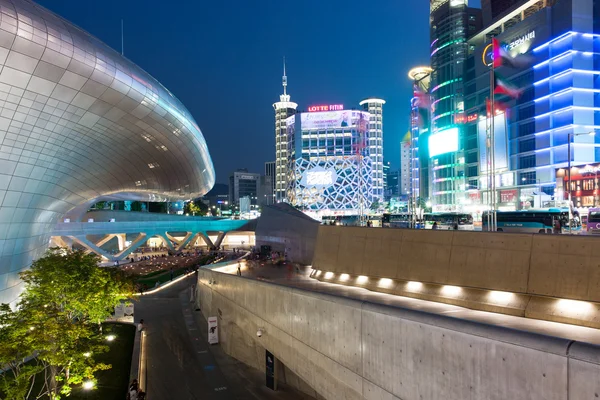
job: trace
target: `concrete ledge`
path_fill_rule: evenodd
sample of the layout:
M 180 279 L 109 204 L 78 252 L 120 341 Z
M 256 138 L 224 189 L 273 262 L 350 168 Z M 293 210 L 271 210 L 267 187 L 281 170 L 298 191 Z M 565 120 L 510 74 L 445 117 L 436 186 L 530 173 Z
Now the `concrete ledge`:
M 311 277 L 320 281 L 364 288 L 372 291 L 385 293 L 454 305 L 477 310 L 578 325 L 594 328 L 600 328 L 600 304 L 596 303 L 523 294 L 474 288 L 399 280 L 386 278 L 376 278 L 365 276 L 358 276 L 313 270 Z
M 325 399 L 395 399 L 412 400 L 441 398 L 450 400 L 523 398 L 525 392 L 530 399 L 559 400 L 593 398 L 600 389 L 600 346 L 460 319 L 449 316 L 361 301 L 345 297 L 258 281 L 201 268 L 198 278 L 198 300 L 205 315 L 218 315 L 221 346 L 225 352 L 259 369 L 266 348 Z M 258 327 L 264 329 L 262 338 L 255 337 Z
M 446 231 L 320 226 L 314 259 L 313 268 L 322 272 L 314 277 L 320 280 L 365 288 L 370 290 L 456 305 L 479 310 L 600 328 L 600 272 L 595 250 L 600 246 L 600 238 L 563 235 L 496 233 L 488 232 Z

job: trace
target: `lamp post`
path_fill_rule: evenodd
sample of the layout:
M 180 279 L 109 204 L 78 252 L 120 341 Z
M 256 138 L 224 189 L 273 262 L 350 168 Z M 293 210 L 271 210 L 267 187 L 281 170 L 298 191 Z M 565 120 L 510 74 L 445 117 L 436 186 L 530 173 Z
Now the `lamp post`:
M 568 146 L 567 150 L 568 156 L 568 172 L 567 170 L 568 178 L 568 188 L 567 186 L 568 194 L 569 217 L 568 228 L 569 234 L 571 234 L 572 216 L 572 210 L 571 187 L 571 142 L 574 137 L 579 136 L 585 135 L 594 136 L 596 131 L 592 131 L 587 133 L 568 133 L 568 139 L 567 144 Z

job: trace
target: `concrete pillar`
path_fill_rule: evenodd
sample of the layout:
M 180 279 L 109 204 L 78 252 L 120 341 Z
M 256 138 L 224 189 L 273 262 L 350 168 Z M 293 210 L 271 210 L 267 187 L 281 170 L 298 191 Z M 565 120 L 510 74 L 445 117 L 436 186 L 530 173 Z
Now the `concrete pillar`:
M 121 260 L 126 258 L 127 257 L 139 247 L 147 241 L 147 237 L 146 233 L 140 233 L 136 238 L 131 244 L 129 247 L 118 253 L 115 257 L 116 260 Z
M 192 232 L 188 232 L 186 236 L 179 244 L 175 250 L 180 251 L 187 247 L 189 243 L 193 243 L 197 238 L 199 234 L 197 233 Z
M 219 232 L 217 239 L 215 243 L 216 248 L 217 247 L 220 247 L 222 242 L 224 238 L 227 233 L 228 232 Z
M 59 247 L 64 248 L 71 249 L 71 245 L 66 242 L 64 237 L 60 236 L 52 236 L 51 239 L 50 243 L 50 247 Z
M 214 245 L 208 236 L 206 232 L 199 232 L 198 234 L 204 241 L 209 248 L 214 246 Z
M 118 250 L 121 252 L 125 248 L 126 234 L 116 234 L 115 236 L 117 237 L 118 243 Z
M 100 247 L 102 246 L 112 239 L 115 235 L 116 234 L 106 234 L 104 237 L 94 244 L 98 247 Z
M 175 250 L 173 243 L 167 236 L 166 232 L 163 234 L 158 234 L 158 236 L 162 238 L 165 245 L 166 246 L 171 250 Z
M 108 260 L 116 260 L 116 258 L 105 251 L 91 242 L 84 236 L 69 236 L 70 239 L 82 246 L 88 250 Z

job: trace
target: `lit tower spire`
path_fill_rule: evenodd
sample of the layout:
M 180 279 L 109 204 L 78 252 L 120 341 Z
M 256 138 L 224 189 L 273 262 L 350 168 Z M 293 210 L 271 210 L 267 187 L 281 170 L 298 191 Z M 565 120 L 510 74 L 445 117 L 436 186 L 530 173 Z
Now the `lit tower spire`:
M 283 74 L 282 79 L 283 93 L 280 97 L 280 102 L 288 102 L 290 101 L 290 97 L 287 93 L 287 79 L 286 70 L 285 57 L 283 57 Z
M 275 138 L 276 150 L 275 159 L 276 163 L 275 180 L 275 197 L 278 202 L 285 201 L 288 184 L 288 176 L 290 173 L 291 154 L 288 154 L 288 144 L 290 139 L 288 136 L 286 119 L 296 113 L 297 103 L 291 102 L 289 93 L 287 95 L 287 81 L 285 57 L 283 59 L 283 74 L 282 78 L 283 94 L 280 95 L 280 101 L 273 104 L 275 115 Z

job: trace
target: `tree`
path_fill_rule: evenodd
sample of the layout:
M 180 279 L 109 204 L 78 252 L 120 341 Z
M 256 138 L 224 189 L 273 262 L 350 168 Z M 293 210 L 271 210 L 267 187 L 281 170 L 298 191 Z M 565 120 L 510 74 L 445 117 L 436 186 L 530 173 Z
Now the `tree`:
M 11 393 L 11 398 L 29 398 L 36 374 L 45 378 L 40 393 L 33 394 L 36 399 L 46 395 L 53 400 L 69 394 L 72 387 L 94 377 L 94 372 L 111 367 L 94 361 L 94 355 L 107 351 L 100 323 L 110 316 L 115 306 L 132 295 L 133 285 L 119 270 L 99 267 L 100 257 L 80 251 L 71 251 L 53 247 L 41 258 L 35 261 L 30 269 L 19 274 L 26 286 L 14 311 L 4 304 L 0 311 L 0 365 L 9 365 L 12 377 L 2 376 L 0 389 L 6 394 Z M 25 358 L 35 354 L 35 359 L 29 363 L 24 363 Z

